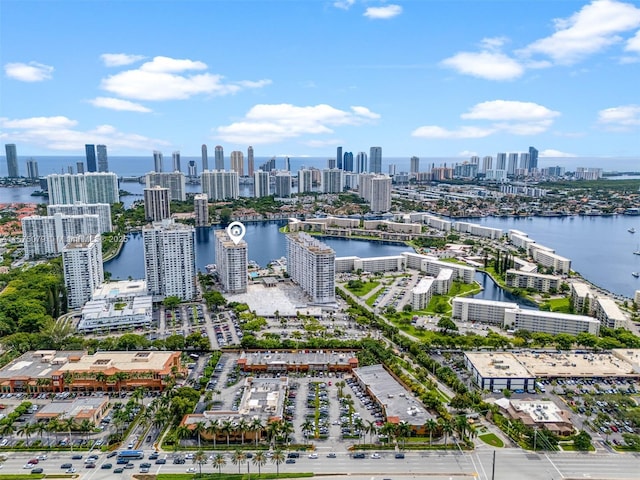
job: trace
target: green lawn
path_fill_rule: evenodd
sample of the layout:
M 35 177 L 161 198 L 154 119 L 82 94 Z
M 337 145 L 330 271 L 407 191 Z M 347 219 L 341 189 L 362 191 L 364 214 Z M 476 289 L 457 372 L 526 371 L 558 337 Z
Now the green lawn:
M 484 442 L 492 446 L 500 448 L 504 447 L 504 442 L 498 437 L 495 434 L 491 433 L 486 433 L 488 434 L 479 435 L 478 439 L 479 438 Z
M 571 303 L 570 298 L 566 297 L 562 297 L 564 298 L 559 298 L 547 300 L 545 303 L 547 303 L 550 305 L 551 311 L 555 312 L 570 313 Z
M 380 282 L 374 281 L 370 281 L 368 282 L 363 282 L 362 288 L 354 289 L 350 288 L 348 283 L 345 284 L 345 288 L 355 295 L 361 297 L 366 295 L 379 285 L 380 285 Z

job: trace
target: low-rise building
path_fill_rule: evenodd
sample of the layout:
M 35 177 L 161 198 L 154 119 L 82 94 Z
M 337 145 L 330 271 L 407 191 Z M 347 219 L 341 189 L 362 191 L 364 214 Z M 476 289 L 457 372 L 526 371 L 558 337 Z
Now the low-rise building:
M 575 430 L 570 418 L 569 412 L 561 409 L 552 401 L 532 400 L 519 400 L 502 398 L 495 402 L 500 408 L 503 414 L 510 420 L 519 420 L 526 426 L 532 428 L 543 428 L 556 435 L 565 436 L 573 434 Z
M 566 274 L 570 273 L 571 265 L 571 260 L 556 254 L 546 248 L 541 248 L 540 244 L 534 244 L 530 246 L 532 258 L 538 263 L 545 267 L 550 268 L 554 271 Z
M 472 379 L 481 390 L 494 391 L 492 392 L 501 391 L 505 389 L 512 390 L 535 391 L 535 385 L 536 377 L 529 372 L 517 359 L 512 353 L 502 352 L 489 353 L 475 352 L 464 352 L 465 364 L 471 372 Z
M 453 310 L 452 313 L 452 318 L 465 322 L 479 322 L 503 326 L 504 321 L 504 312 L 509 309 L 519 308 L 517 304 L 512 302 L 504 302 L 464 297 L 454 297 L 452 303 Z
M 592 303 L 592 311 L 595 317 L 601 322 L 602 326 L 614 329 L 622 328 L 626 328 L 627 324 L 627 318 L 614 300 L 606 297 L 597 297 Z
M 595 335 L 599 335 L 600 322 L 591 317 L 580 315 L 567 314 L 555 312 L 531 310 L 516 308 L 505 310 L 505 315 L 503 327 L 506 329 L 517 330 L 526 330 L 530 332 L 545 332 L 553 335 L 561 333 L 566 333 L 574 335 L 584 332 L 590 333 Z
M 331 351 L 327 350 L 317 351 L 279 351 L 249 351 L 243 352 L 237 362 L 240 369 L 245 372 L 306 372 L 310 371 L 327 372 L 349 372 L 358 365 L 358 360 L 355 352 L 349 351 Z
M 550 275 L 535 273 L 525 272 L 513 269 L 509 269 L 506 273 L 506 283 L 508 287 L 517 288 L 532 289 L 539 292 L 546 293 L 551 291 L 556 292 L 558 291 L 562 280 L 561 277 Z
M 45 404 L 34 416 L 38 422 L 51 420 L 55 418 L 60 418 L 64 419 L 69 418 L 73 419 L 75 423 L 79 425 L 86 420 L 95 425 L 99 424 L 108 408 L 109 404 L 109 397 L 97 396 L 99 397 L 79 397 L 72 400 L 56 400 L 50 403 Z
M 441 261 L 436 257 L 418 254 L 411 252 L 404 252 L 400 253 L 405 257 L 405 262 L 406 268 L 422 271 L 432 276 L 437 277 L 441 269 L 450 269 L 454 271 L 453 281 L 460 281 L 464 283 L 473 283 L 475 278 L 475 268 L 470 267 L 451 262 Z
M 484 237 L 482 238 L 497 239 L 502 238 L 503 230 L 489 227 L 485 227 L 477 224 L 465 222 L 456 222 L 452 225 L 454 230 L 460 233 L 466 233 L 470 235 Z
M 453 270 L 449 269 L 443 269 L 438 272 L 437 278 L 423 278 L 418 283 L 411 291 L 410 301 L 413 309 L 416 310 L 423 310 L 428 306 L 433 295 L 443 295 L 449 292 L 453 282 Z

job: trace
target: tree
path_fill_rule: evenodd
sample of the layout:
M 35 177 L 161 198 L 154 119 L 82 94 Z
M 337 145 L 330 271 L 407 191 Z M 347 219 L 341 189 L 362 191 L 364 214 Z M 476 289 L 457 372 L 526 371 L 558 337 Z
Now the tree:
M 222 226 L 225 226 L 231 223 L 233 211 L 229 208 L 222 208 L 219 215 L 220 217 L 220 222 Z
M 201 422 L 196 422 L 194 425 L 194 431 L 197 435 L 198 439 L 198 448 L 202 447 L 201 446 L 201 434 L 206 431 L 207 426 L 206 426 L 205 422 L 199 421 Z
M 219 469 L 219 476 L 221 476 L 221 468 L 226 465 L 226 460 L 223 454 L 217 453 L 214 457 L 212 461 L 213 466 Z
M 218 433 L 220 433 L 221 429 L 220 425 L 218 421 L 219 420 L 211 420 L 206 429 L 206 433 L 212 436 L 213 440 L 214 447 L 214 451 L 216 449 L 216 445 L 217 437 Z
M 240 468 L 243 462 L 247 460 L 247 457 L 244 451 L 239 449 L 236 449 L 233 453 L 231 459 L 231 460 L 234 465 L 238 465 L 238 474 L 240 474 L 241 473 Z
M 199 476 L 202 476 L 202 466 L 206 464 L 208 459 L 206 453 L 202 450 L 198 450 L 195 454 L 193 458 L 193 463 L 197 464 L 199 468 Z
M 591 437 L 586 431 L 582 430 L 574 437 L 574 446 L 576 450 L 583 451 L 589 451 L 592 447 L 591 441 Z
M 262 475 L 261 474 L 261 467 L 265 465 L 267 461 L 267 458 L 265 453 L 261 451 L 258 451 L 253 457 L 252 462 L 254 465 L 258 467 L 258 476 Z
M 438 322 L 437 326 L 441 329 L 442 333 L 446 334 L 450 331 L 457 331 L 458 329 L 457 325 L 451 319 L 446 317 L 442 317 Z
M 273 454 L 271 458 L 271 462 L 275 464 L 277 469 L 277 475 L 279 478 L 279 465 L 285 461 L 285 456 L 281 449 L 277 449 L 273 451 Z
M 431 418 L 426 421 L 424 425 L 425 429 L 429 432 L 429 444 L 431 447 L 432 443 L 432 438 L 433 434 L 438 428 L 438 423 L 432 418 Z
M 175 441 L 174 450 L 176 451 L 178 450 L 180 445 L 180 441 L 183 439 L 189 438 L 192 434 L 192 432 L 187 425 L 181 425 L 176 428 L 174 435 L 175 435 Z

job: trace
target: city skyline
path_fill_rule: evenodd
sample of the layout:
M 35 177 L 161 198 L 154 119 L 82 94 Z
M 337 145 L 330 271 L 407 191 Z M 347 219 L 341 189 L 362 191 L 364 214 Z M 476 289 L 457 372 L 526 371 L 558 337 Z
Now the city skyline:
M 162 11 L 151 15 L 148 2 L 40 3 L 36 11 L 24 2 L 4 2 L 0 28 L 2 44 L 7 46 L 2 66 L 3 112 L 0 122 L 0 137 L 5 144 L 16 144 L 21 158 L 33 155 L 84 155 L 85 144 L 108 145 L 110 155 L 146 155 L 153 151 L 181 151 L 185 157 L 198 156 L 202 144 L 221 145 L 229 152 L 253 147 L 262 155 L 335 157 L 338 145 L 346 152 L 368 152 L 373 145 L 383 146 L 383 157 L 465 157 L 523 150 L 524 144 L 540 147 L 540 157 L 638 155 L 637 135 L 640 124 L 640 107 L 634 94 L 640 61 L 640 7 L 630 2 L 603 0 L 529 4 L 497 2 L 369 2 L 346 0 L 305 2 L 291 8 L 291 2 L 199 2 L 194 9 L 182 2 L 163 2 Z M 144 29 L 169 30 L 178 18 L 186 26 L 179 38 L 141 36 Z M 254 35 L 229 39 L 240 22 L 250 31 L 266 32 L 267 27 L 288 32 L 284 35 Z M 88 37 L 73 26 L 80 24 L 119 32 L 118 36 Z M 216 18 L 216 28 L 211 30 L 209 18 Z M 209 45 L 226 45 L 223 51 Z

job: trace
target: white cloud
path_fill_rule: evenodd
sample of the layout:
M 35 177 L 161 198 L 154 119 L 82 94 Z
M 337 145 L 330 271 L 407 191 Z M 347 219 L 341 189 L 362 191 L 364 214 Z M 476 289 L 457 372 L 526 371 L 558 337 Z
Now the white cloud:
M 481 138 L 497 133 L 503 133 L 517 135 L 534 135 L 544 132 L 552 125 L 554 118 L 561 114 L 536 103 L 527 102 L 500 100 L 495 100 L 476 104 L 466 113 L 460 114 L 462 119 L 466 120 L 489 121 L 489 125 L 479 126 L 462 126 L 451 130 L 440 126 L 430 125 L 420 127 L 411 132 L 414 137 L 444 139 Z
M 86 143 L 107 144 L 112 149 L 148 151 L 154 147 L 170 146 L 168 142 L 143 136 L 138 134 L 121 132 L 111 125 L 100 125 L 88 130 L 81 130 L 77 128 L 78 122 L 63 116 L 54 116 L 52 117 L 37 117 L 17 119 L 0 118 L 0 127 L 4 134 L 17 142 L 35 145 L 52 150 L 70 152 L 77 152 L 80 147 Z
M 109 97 L 97 97 L 88 102 L 99 108 L 105 108 L 120 111 L 128 111 L 144 113 L 150 113 L 152 110 L 140 104 L 126 100 Z
M 564 152 L 558 150 L 552 149 L 547 149 L 539 153 L 539 157 L 544 158 L 544 157 L 559 158 L 570 158 L 577 157 L 577 155 L 575 154 Z
M 637 52 L 635 53 L 640 53 L 640 31 L 639 31 L 637 32 L 636 32 L 635 36 L 629 39 L 626 44 L 625 49 L 626 51 Z
M 363 15 L 371 19 L 389 19 L 397 16 L 401 14 L 403 10 L 401 6 L 392 4 L 380 7 L 368 7 Z
M 338 0 L 333 3 L 334 7 L 345 10 L 347 10 L 352 6 L 354 5 L 355 1 L 356 0 Z
M 483 50 L 488 50 L 492 51 L 499 50 L 502 46 L 508 42 L 508 38 L 503 36 L 498 37 L 490 37 L 482 39 L 481 44 Z
M 537 40 L 521 51 L 523 55 L 540 54 L 550 57 L 555 63 L 568 65 L 576 62 L 589 55 L 599 52 L 612 45 L 623 41 L 619 34 L 640 26 L 640 9 L 629 3 L 624 3 L 613 0 L 595 0 L 567 19 L 554 19 L 556 31 L 550 36 Z
M 444 66 L 455 70 L 459 73 L 491 80 L 512 80 L 520 77 L 524 72 L 524 67 L 517 61 L 502 53 L 488 50 L 480 52 L 460 52 L 451 57 L 446 59 L 440 63 Z
M 26 82 L 38 82 L 51 79 L 54 69 L 53 67 L 36 62 L 29 62 L 28 64 L 24 63 L 9 63 L 5 64 L 4 68 L 6 76 L 13 79 Z
M 305 135 L 311 135 L 330 134 L 334 133 L 333 127 L 350 125 L 355 126 L 370 123 L 381 116 L 362 106 L 352 106 L 350 111 L 338 109 L 329 105 L 323 104 L 311 106 L 298 106 L 290 104 L 258 104 L 251 108 L 242 120 L 225 126 L 221 126 L 215 129 L 216 136 L 225 141 L 236 143 L 250 143 L 255 144 L 276 143 L 286 139 L 296 138 Z
M 183 72 L 196 70 L 201 71 L 207 69 L 207 65 L 203 62 L 186 59 L 176 59 L 159 56 L 135 69 L 123 71 L 103 79 L 101 83 L 101 88 L 120 97 L 137 100 L 152 100 L 159 101 L 166 100 L 187 99 L 195 95 L 203 94 L 220 96 L 237 93 L 243 89 L 254 88 L 260 88 L 271 83 L 270 80 L 227 82 L 223 81 L 223 76 L 205 72 L 197 74 L 184 74 Z
M 464 157 L 478 156 L 478 153 L 475 151 L 464 150 L 464 151 L 459 152 L 457 156 Z
M 142 55 L 137 55 L 120 53 L 116 54 L 110 53 L 105 53 L 100 57 L 103 62 L 105 66 L 109 67 L 124 66 L 131 64 L 144 59 L 146 57 Z
M 628 128 L 640 125 L 640 105 L 632 105 L 626 105 L 609 108 L 599 111 L 598 116 L 598 121 L 603 124 L 619 129 L 628 129 Z
M 466 126 L 460 127 L 454 130 L 450 130 L 445 128 L 433 125 L 428 126 L 423 126 L 416 129 L 410 134 L 414 137 L 438 139 L 455 139 L 478 138 L 483 138 L 495 133 L 495 129 Z

